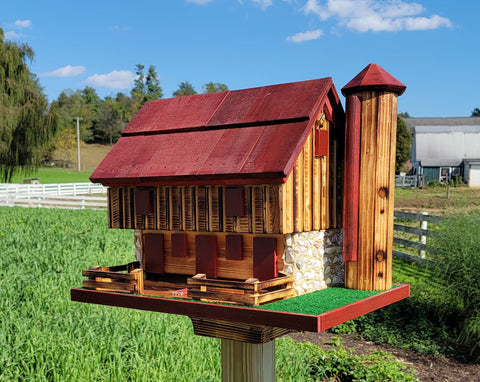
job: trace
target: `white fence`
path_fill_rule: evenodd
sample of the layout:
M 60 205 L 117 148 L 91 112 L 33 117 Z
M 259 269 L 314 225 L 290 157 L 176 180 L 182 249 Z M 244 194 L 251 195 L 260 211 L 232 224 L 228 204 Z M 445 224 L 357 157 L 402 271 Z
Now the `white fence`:
M 107 188 L 99 184 L 86 182 L 84 183 L 70 183 L 48 184 L 20 184 L 6 183 L 0 184 L 0 198 L 3 198 L 5 195 L 18 194 L 50 196 L 73 196 L 82 195 L 103 194 L 107 194 Z
M 424 176 L 422 175 L 396 175 L 395 178 L 395 187 L 408 188 L 424 187 Z
M 108 189 L 99 184 L 85 183 L 64 183 L 62 184 L 0 184 L 0 206 L 14 206 L 31 207 L 54 208 L 77 209 L 93 208 L 94 209 L 107 209 L 107 198 L 105 195 Z

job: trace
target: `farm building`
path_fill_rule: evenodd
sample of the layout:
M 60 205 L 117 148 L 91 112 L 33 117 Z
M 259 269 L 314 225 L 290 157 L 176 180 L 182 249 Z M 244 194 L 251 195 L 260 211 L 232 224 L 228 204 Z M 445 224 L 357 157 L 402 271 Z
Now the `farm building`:
M 125 128 L 119 140 L 91 176 L 91 180 L 109 187 L 108 195 L 110 228 L 133 229 L 137 259 L 143 273 L 141 286 L 151 294 L 188 291 L 188 297 L 213 296 L 205 291 L 208 286 L 213 286 L 217 298 L 221 287 L 249 290 L 250 284 L 267 291 L 265 300 L 246 301 L 244 297 L 222 295 L 218 299 L 255 305 L 269 300 L 299 295 L 334 285 L 345 285 L 350 289 L 383 290 L 391 288 L 391 256 L 393 217 L 394 162 L 397 96 L 403 93 L 405 86 L 377 65 L 371 64 L 341 90 L 347 98 L 347 120 L 331 78 L 327 78 L 248 89 L 148 101 Z M 98 272 L 91 270 L 83 273 L 91 278 L 83 286 L 97 288 Z
M 460 176 L 470 187 L 480 187 L 480 117 L 465 118 L 405 118 L 405 122 L 413 135 L 411 159 L 414 174 L 423 175 L 425 182 L 436 180 L 440 182 L 447 182 Z

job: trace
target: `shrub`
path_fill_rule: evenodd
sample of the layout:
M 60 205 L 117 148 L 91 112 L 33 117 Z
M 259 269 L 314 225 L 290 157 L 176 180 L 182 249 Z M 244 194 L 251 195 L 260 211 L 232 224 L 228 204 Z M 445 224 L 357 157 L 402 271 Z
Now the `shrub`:
M 435 179 L 428 181 L 427 184 L 428 187 L 436 187 L 440 185 L 439 181 L 436 179 Z
M 480 212 L 463 210 L 445 217 L 440 226 L 442 231 L 430 241 L 431 251 L 435 255 L 434 275 L 439 281 L 439 296 L 438 300 L 439 312 L 445 319 L 457 321 L 459 341 L 472 346 L 472 352 L 480 349 L 480 220 Z

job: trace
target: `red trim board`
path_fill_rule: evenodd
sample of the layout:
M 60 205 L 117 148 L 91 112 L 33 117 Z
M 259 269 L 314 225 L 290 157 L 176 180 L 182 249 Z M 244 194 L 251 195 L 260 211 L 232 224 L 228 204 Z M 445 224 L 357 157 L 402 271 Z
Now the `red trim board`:
M 97 291 L 78 288 L 71 289 L 71 300 L 75 301 L 112 306 L 183 315 L 192 317 L 275 327 L 303 331 L 320 332 L 388 305 L 409 297 L 410 293 L 410 284 L 401 284 L 391 289 L 319 315 L 312 315 L 275 311 L 230 305 L 215 304 L 186 300 L 178 300 L 155 297 L 114 292 Z

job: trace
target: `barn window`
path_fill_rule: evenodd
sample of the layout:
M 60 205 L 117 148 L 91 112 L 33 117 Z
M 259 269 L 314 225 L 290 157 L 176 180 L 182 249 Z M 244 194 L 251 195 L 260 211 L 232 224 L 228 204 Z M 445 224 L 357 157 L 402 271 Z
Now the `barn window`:
M 244 193 L 244 189 L 237 187 L 227 187 L 225 190 L 225 214 L 227 217 L 242 216 L 244 215 L 244 202 L 245 198 Z
M 315 156 L 317 157 L 328 156 L 329 148 L 329 134 L 328 130 L 320 129 L 315 129 Z
M 157 273 L 161 274 L 164 273 L 164 239 L 162 234 L 145 234 L 144 237 L 144 249 L 143 247 L 145 266 L 145 272 Z
M 227 260 L 242 260 L 243 258 L 243 237 L 240 235 L 226 235 L 226 256 Z
M 209 278 L 217 278 L 217 239 L 215 235 L 197 235 L 195 239 L 196 251 L 196 273 L 201 273 L 205 274 Z
M 188 256 L 187 247 L 187 235 L 185 234 L 172 234 L 171 237 L 171 245 L 172 257 L 180 257 L 184 258 Z
M 276 264 L 277 259 L 276 250 L 276 239 L 272 237 L 253 237 L 253 276 L 261 280 L 269 280 L 278 276 Z
M 135 207 L 137 215 L 148 215 L 153 213 L 153 189 L 147 188 L 140 188 L 135 190 Z

